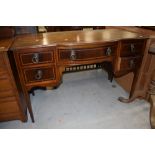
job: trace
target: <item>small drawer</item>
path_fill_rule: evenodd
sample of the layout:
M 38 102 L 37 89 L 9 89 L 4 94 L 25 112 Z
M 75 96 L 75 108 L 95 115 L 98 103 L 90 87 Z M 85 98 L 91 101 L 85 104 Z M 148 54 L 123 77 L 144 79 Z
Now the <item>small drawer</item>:
M 31 83 L 35 82 L 44 81 L 55 80 L 56 78 L 55 68 L 54 66 L 52 67 L 44 67 L 38 68 L 28 69 L 24 69 L 25 82 L 27 83 Z
M 90 60 L 107 57 L 113 56 L 114 52 L 115 52 L 116 46 L 107 46 L 105 47 L 94 48 L 78 49 L 59 49 L 59 52 L 58 57 L 59 61 L 77 61 L 86 60 Z
M 144 49 L 145 45 L 144 47 L 145 43 L 145 40 L 135 40 L 137 41 L 133 40 L 128 40 L 130 41 L 122 41 L 121 49 L 120 51 L 120 55 L 121 57 L 134 56 L 139 55 L 143 55 Z
M 30 49 L 26 50 L 28 51 L 27 53 L 25 49 L 24 51 L 19 53 L 19 55 L 20 61 L 22 65 L 28 65 L 39 64 L 46 63 L 50 63 L 54 62 L 54 49 L 49 50 L 51 49 Z
M 121 58 L 120 65 L 120 71 L 133 70 L 140 67 L 141 62 L 142 58 L 143 57 L 131 57 L 129 58 Z
M 16 101 L 16 97 L 14 96 L 9 96 L 5 98 L 0 98 L 0 104 L 3 103 L 11 102 L 15 102 Z
M 9 76 L 4 74 L 0 76 L 0 92 L 3 91 L 12 89 L 12 87 L 13 87 L 9 78 L 7 77 Z
M 0 99 L 5 98 L 7 98 L 15 95 L 15 91 L 12 89 L 8 90 L 4 90 L 0 92 Z
M 15 113 L 19 112 L 19 109 L 18 104 L 15 98 L 10 98 L 10 102 L 9 100 L 7 101 L 1 101 L 1 98 L 0 101 L 0 114 L 14 113 L 17 112 Z
M 4 72 L 6 70 L 6 66 L 4 60 L 2 53 L 0 53 L 0 72 Z

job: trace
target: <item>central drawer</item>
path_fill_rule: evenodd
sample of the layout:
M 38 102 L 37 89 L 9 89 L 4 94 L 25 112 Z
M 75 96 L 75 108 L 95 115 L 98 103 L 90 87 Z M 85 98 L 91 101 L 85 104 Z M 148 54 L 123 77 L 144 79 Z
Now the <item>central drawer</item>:
M 61 61 L 81 61 L 88 60 L 99 59 L 101 58 L 113 56 L 116 48 L 116 46 L 108 46 L 104 47 L 94 48 L 78 49 L 59 49 L 58 52 L 58 60 Z
M 32 68 L 28 69 L 24 69 L 24 75 L 26 84 L 27 83 L 32 83 L 36 82 L 43 81 L 55 80 L 56 78 L 55 68 L 53 65 L 52 67 L 50 66 L 48 67 Z

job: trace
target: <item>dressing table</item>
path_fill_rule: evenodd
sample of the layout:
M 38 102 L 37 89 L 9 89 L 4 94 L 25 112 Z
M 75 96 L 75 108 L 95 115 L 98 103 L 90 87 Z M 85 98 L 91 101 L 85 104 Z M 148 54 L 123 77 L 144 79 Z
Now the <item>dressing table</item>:
M 124 30 L 110 29 L 103 29 L 105 30 L 76 31 L 54 32 L 49 33 L 31 34 L 24 35 L 20 36 L 16 36 L 13 41 L 8 50 L 10 62 L 14 68 L 12 68 L 16 82 L 20 84 L 22 92 L 26 102 L 26 108 L 29 112 L 32 120 L 34 122 L 33 112 L 29 95 L 35 88 L 58 87 L 62 82 L 62 77 L 65 72 L 81 71 L 82 70 L 102 68 L 106 70 L 109 76 L 109 80 L 112 81 L 113 77 L 120 77 L 127 74 L 131 72 L 135 75 L 131 84 L 131 90 L 129 94 L 129 98 L 118 97 L 121 102 L 129 103 L 137 98 L 146 98 L 146 92 L 144 91 L 145 73 L 146 68 L 145 63 L 147 59 L 148 52 L 150 45 L 150 40 L 148 36 L 130 32 Z M 26 121 L 26 119 L 21 119 L 22 121 Z

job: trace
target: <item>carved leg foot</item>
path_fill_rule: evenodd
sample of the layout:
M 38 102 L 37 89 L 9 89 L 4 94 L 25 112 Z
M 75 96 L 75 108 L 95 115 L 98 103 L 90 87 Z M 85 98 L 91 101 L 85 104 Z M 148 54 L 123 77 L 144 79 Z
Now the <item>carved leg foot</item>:
M 127 99 L 123 97 L 119 97 L 118 100 L 121 102 L 125 103 L 129 103 L 135 100 L 136 98 L 137 97 L 132 97 L 128 99 Z
M 55 89 L 59 88 L 60 84 L 62 84 L 63 81 L 61 80 L 59 84 L 53 87 L 53 89 Z
M 151 105 L 150 112 L 150 120 L 151 128 L 154 129 L 155 129 L 155 95 L 150 95 L 150 101 Z

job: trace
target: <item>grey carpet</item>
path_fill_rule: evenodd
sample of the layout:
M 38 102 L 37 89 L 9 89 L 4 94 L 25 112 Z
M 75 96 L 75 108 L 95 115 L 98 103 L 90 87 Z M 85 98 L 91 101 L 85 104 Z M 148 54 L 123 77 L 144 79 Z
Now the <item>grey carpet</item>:
M 32 105 L 34 113 L 35 119 L 35 123 L 31 123 L 30 117 L 27 123 L 23 123 L 19 121 L 14 121 L 4 122 L 0 123 L 0 128 L 33 128 L 70 129 L 80 128 L 85 129 L 141 129 L 150 128 L 149 119 L 149 111 L 150 105 L 146 101 L 142 100 L 136 100 L 130 104 L 125 104 L 118 101 L 117 98 L 120 96 L 124 96 L 128 97 L 128 95 L 114 80 L 111 84 L 107 79 L 107 75 L 104 71 L 100 70 L 94 70 L 92 71 L 87 71 L 74 73 L 64 74 L 63 78 L 63 82 L 58 89 L 54 90 L 46 90 L 48 91 L 39 90 L 35 91 L 35 97 L 31 96 Z M 114 84 L 117 87 L 113 87 Z

